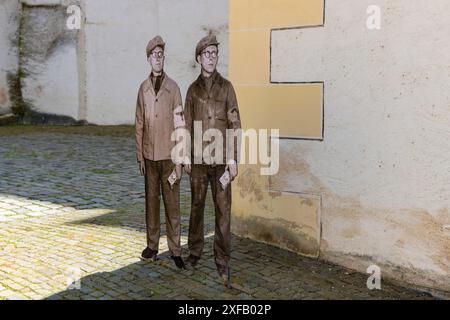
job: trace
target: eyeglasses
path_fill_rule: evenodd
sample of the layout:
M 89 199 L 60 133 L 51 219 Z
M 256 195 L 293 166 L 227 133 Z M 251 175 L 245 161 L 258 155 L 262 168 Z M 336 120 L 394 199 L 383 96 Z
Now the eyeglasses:
M 202 52 L 202 55 L 206 58 L 216 58 L 218 56 L 218 52 L 216 51 L 206 51 Z
M 165 57 L 164 56 L 164 52 L 163 51 L 159 51 L 157 52 L 152 52 L 151 55 L 154 59 L 161 58 Z

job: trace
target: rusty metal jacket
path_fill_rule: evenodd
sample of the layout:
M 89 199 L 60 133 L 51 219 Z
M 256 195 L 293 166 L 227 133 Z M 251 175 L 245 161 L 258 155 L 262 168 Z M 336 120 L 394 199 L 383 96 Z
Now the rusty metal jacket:
M 143 82 L 139 88 L 136 107 L 135 124 L 136 157 L 138 162 L 142 161 L 146 159 L 155 161 L 171 159 L 171 152 L 175 142 L 171 141 L 171 135 L 174 130 L 174 111 L 178 106 L 182 106 L 182 102 L 180 90 L 175 81 L 165 74 L 161 84 L 161 88 L 156 96 L 150 78 L 148 78 Z
M 212 76 L 213 83 L 209 94 L 201 74 L 190 86 L 188 90 L 185 103 L 184 114 L 186 123 L 186 127 L 191 134 L 191 147 L 192 163 L 194 163 L 194 121 L 202 121 L 202 136 L 205 131 L 211 128 L 219 129 L 222 133 L 224 140 L 223 147 L 224 163 L 227 163 L 226 142 L 226 129 L 241 129 L 241 124 L 239 110 L 235 91 L 231 82 L 223 77 L 216 71 Z M 234 154 L 231 158 L 238 162 L 237 155 L 238 148 L 237 139 L 234 139 Z M 202 144 L 202 151 L 208 144 L 205 140 Z

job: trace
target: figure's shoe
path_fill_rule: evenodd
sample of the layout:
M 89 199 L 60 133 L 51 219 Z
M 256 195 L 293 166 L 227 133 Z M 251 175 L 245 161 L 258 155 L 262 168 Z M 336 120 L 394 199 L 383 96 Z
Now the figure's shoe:
M 141 254 L 141 256 L 140 258 L 145 261 L 156 261 L 157 259 L 157 255 L 158 251 L 153 250 L 147 247 L 148 248 L 145 248 Z
M 187 262 L 190 267 L 195 268 L 197 266 L 198 262 L 200 259 L 200 257 L 195 256 L 191 254 L 190 254 L 187 259 Z
M 172 256 L 170 257 L 174 260 L 176 267 L 180 269 L 181 270 L 186 269 L 186 266 L 182 258 L 180 257 L 182 256 Z
M 226 265 L 224 265 L 216 264 L 218 272 L 219 275 L 222 280 L 223 284 L 228 288 L 231 289 L 231 281 L 230 268 L 228 264 Z

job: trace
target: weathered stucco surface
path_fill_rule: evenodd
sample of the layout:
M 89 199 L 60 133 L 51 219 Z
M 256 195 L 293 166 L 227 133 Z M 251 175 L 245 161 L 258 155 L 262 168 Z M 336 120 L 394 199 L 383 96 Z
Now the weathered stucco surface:
M 239 103 L 241 118 L 244 129 L 258 129 L 277 128 L 282 136 L 299 136 L 320 139 L 322 134 L 322 85 L 278 84 L 270 83 L 270 47 L 271 29 L 300 25 L 321 24 L 323 19 L 323 0 L 285 0 L 281 1 L 261 0 L 250 0 L 246 1 L 232 0 L 230 4 L 229 32 L 230 50 L 230 61 L 229 74 L 235 88 Z M 275 190 L 270 187 L 270 180 L 268 176 L 261 176 L 259 165 L 241 164 L 233 190 L 233 231 L 237 234 L 276 245 L 305 255 L 317 257 L 319 253 L 321 235 L 320 216 L 321 194 L 308 194 L 291 190 Z M 241 154 L 241 160 L 248 162 L 248 149 L 245 157 Z
M 379 264 L 384 274 L 405 280 L 414 284 L 450 290 L 450 235 L 444 228 L 450 224 L 450 172 L 448 168 L 450 108 L 450 30 L 448 26 L 450 3 L 445 0 L 428 1 L 422 0 L 376 1 L 382 11 L 381 30 L 369 30 L 366 26 L 366 9 L 374 1 L 358 0 L 328 0 L 326 4 L 325 27 L 272 31 L 272 81 L 298 82 L 307 81 L 325 81 L 325 129 L 323 142 L 283 140 L 280 144 L 280 173 L 271 179 L 271 189 L 322 195 L 322 215 L 323 233 L 321 247 L 321 257 L 364 271 L 371 264 Z
M 237 234 L 267 243 L 274 244 L 286 249 L 314 257 L 318 257 L 320 246 L 320 206 L 321 200 L 320 196 L 287 192 L 270 191 L 266 188 L 268 180 L 260 178 L 258 170 L 251 166 L 241 166 L 240 176 L 236 181 L 233 203 L 233 217 L 232 230 Z

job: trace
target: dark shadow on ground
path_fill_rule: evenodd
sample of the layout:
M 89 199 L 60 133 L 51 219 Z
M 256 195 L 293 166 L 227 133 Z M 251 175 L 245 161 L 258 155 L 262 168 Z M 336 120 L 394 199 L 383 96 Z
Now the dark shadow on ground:
M 186 299 L 225 298 L 230 294 L 234 296 L 241 294 L 238 290 L 225 288 L 219 280 L 211 254 L 205 253 L 197 270 L 180 270 L 176 268 L 168 252 L 159 253 L 157 262 L 147 262 L 141 261 L 111 272 L 99 272 L 80 279 L 80 289 L 70 289 L 47 298 L 48 299 Z M 213 245 L 210 240 L 206 238 L 206 246 Z M 185 246 L 182 251 L 187 251 Z
M 428 295 L 393 285 L 383 280 L 382 290 L 370 290 L 366 288 L 367 275 L 358 273 L 339 266 L 300 256 L 294 253 L 233 235 L 231 270 L 232 289 L 225 288 L 217 275 L 213 258 L 212 246 L 213 236 L 205 240 L 205 252 L 195 271 L 179 271 L 171 261 L 169 251 L 159 255 L 159 260 L 155 262 L 138 262 L 111 272 L 100 272 L 81 278 L 80 289 L 69 289 L 51 296 L 46 299 L 169 299 L 337 299 L 432 299 Z M 187 250 L 185 246 L 182 251 L 187 255 Z

